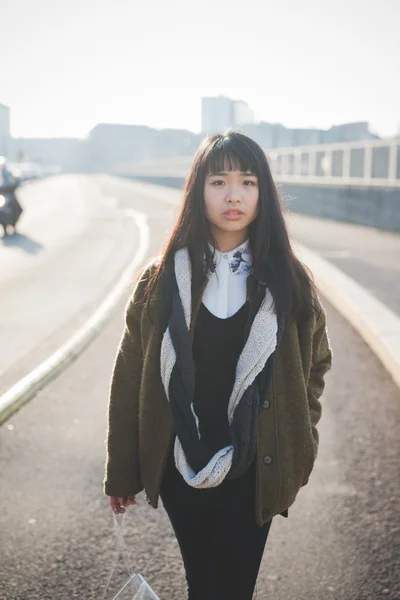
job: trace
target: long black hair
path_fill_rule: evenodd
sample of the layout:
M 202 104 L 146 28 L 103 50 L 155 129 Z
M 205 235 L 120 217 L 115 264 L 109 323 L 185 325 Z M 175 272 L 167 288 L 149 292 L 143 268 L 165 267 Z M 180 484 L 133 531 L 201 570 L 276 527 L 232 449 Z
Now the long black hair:
M 269 165 L 264 151 L 255 141 L 237 131 L 229 131 L 223 134 L 218 134 L 206 137 L 201 144 L 195 156 L 184 186 L 183 200 L 177 220 L 162 252 L 159 264 L 148 282 L 146 294 L 148 300 L 177 250 L 187 245 L 191 260 L 194 286 L 199 285 L 205 275 L 213 269 L 215 241 L 205 215 L 204 188 L 206 177 L 211 173 L 233 170 L 248 171 L 257 176 L 259 189 L 258 215 L 249 227 L 249 241 L 252 254 L 254 282 L 265 282 L 273 295 L 277 315 L 308 315 L 311 309 L 314 286 L 312 276 L 297 258 L 292 250 L 284 217 L 284 208 L 272 177 Z

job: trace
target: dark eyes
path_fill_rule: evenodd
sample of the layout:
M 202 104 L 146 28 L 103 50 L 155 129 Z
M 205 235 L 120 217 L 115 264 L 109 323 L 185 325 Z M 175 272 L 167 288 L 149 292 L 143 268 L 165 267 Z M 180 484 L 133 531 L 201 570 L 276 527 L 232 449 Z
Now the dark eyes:
M 246 180 L 242 183 L 248 187 L 254 186 L 257 185 L 256 182 L 250 180 Z M 211 185 L 218 187 L 219 187 L 225 183 L 223 180 L 216 180 L 211 183 Z

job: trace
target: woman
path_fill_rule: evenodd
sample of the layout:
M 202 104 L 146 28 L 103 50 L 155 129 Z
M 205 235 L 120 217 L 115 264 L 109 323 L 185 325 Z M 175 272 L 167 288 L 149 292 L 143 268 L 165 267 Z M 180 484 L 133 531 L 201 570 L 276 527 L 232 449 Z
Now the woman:
M 135 501 L 135 495 L 144 489 L 149 503 L 156 509 L 160 495 L 178 540 L 185 567 L 190 600 L 251 600 L 272 519 L 277 514 L 285 515 L 312 471 L 318 447 L 317 425 L 321 412 L 320 397 L 324 388 L 324 376 L 331 366 L 331 352 L 327 335 L 325 314 L 309 274 L 292 252 L 280 202 L 264 152 L 255 142 L 238 132 L 208 137 L 199 148 L 185 186 L 180 215 L 159 260 L 154 262 L 142 273 L 126 311 L 126 325 L 114 367 L 109 406 L 108 452 L 105 485 L 112 509 L 118 514 Z

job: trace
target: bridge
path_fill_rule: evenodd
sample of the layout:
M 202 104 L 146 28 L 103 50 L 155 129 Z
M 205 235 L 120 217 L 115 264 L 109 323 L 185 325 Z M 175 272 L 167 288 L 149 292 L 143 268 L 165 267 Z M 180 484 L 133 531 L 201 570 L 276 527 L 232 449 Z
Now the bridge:
M 269 149 L 266 153 L 275 180 L 280 187 L 281 193 L 286 204 L 292 211 L 366 225 L 394 231 L 400 231 L 400 137 L 387 140 L 377 140 Z M 133 165 L 123 165 L 115 170 L 116 174 L 144 181 L 182 188 L 193 157 L 191 156 L 144 162 Z

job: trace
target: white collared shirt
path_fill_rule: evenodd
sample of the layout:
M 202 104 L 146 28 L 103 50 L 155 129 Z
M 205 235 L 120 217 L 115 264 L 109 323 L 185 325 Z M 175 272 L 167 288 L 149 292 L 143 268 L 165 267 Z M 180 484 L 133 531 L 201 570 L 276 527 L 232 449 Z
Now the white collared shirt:
M 248 239 L 247 241 L 231 251 L 225 253 L 215 250 L 215 269 L 214 273 L 209 274 L 209 280 L 204 292 L 202 301 L 206 307 L 211 313 L 220 318 L 227 318 L 235 314 L 243 305 L 246 301 L 247 297 L 247 293 L 246 280 L 252 268 L 252 258 Z

